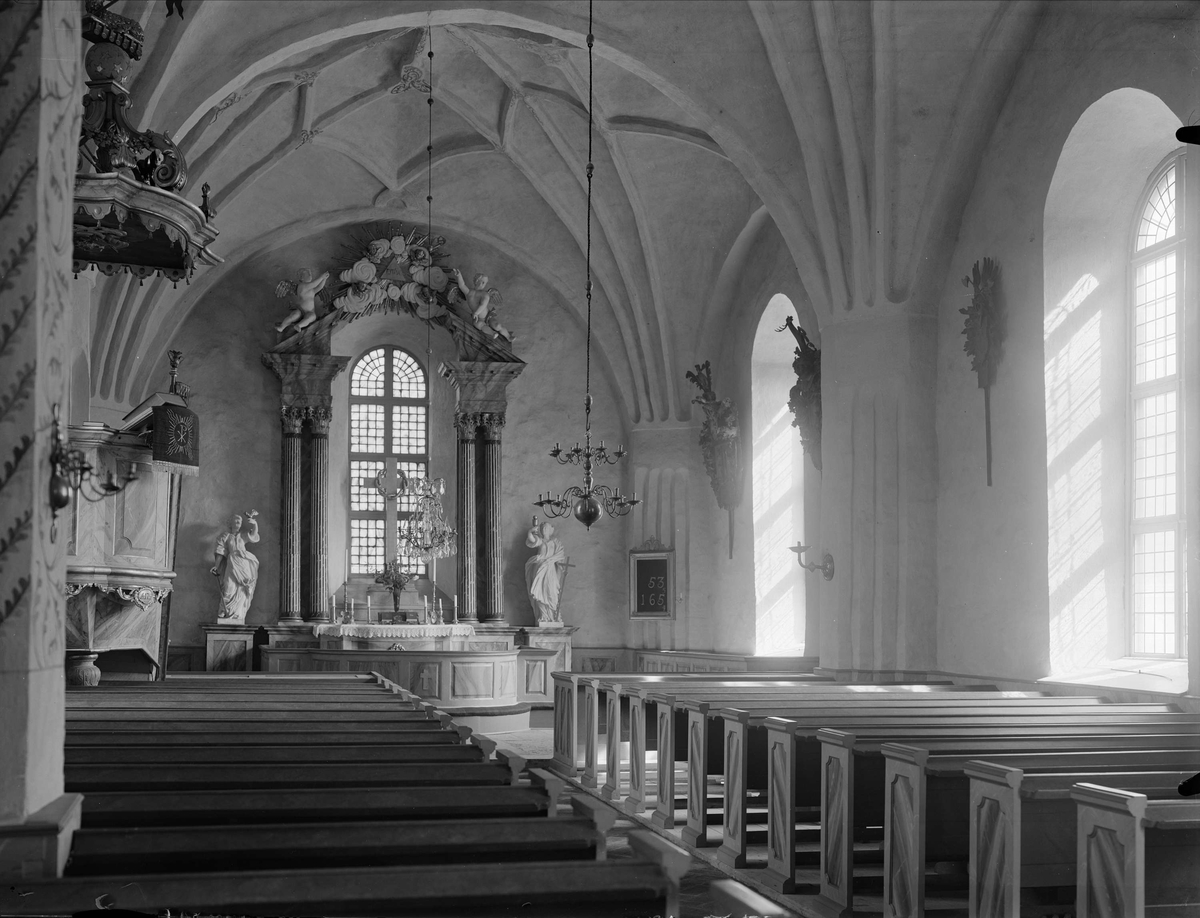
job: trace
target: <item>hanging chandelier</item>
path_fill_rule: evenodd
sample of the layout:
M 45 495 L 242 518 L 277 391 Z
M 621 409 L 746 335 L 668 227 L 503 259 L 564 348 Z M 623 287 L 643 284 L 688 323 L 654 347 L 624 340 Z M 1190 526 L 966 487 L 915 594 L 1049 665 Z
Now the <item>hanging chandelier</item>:
M 442 478 L 429 478 L 428 471 L 425 478 L 412 478 L 401 475 L 401 486 L 395 490 L 393 500 L 402 498 L 411 506 L 412 515 L 399 523 L 397 552 L 400 559 L 428 564 L 456 553 L 457 532 L 447 523 L 442 502 L 446 484 Z M 432 30 L 431 26 L 427 30 L 429 69 L 427 101 L 429 114 L 427 154 L 428 159 L 427 196 L 427 238 L 432 241 L 432 168 L 433 150 L 432 117 L 434 100 L 432 95 L 433 67 Z M 431 322 L 428 314 L 425 319 L 427 334 L 426 351 L 426 367 L 432 367 Z M 427 302 L 435 303 L 435 292 L 430 285 L 431 272 L 425 272 Z M 433 426 L 431 423 L 428 445 L 431 463 L 433 454 Z M 382 474 L 375 484 L 383 494 Z
M 593 400 L 590 391 L 590 366 L 592 287 L 590 263 L 593 165 L 592 158 L 593 87 L 593 61 L 592 4 L 589 0 L 589 18 L 587 39 L 589 72 L 588 127 L 588 154 L 586 168 L 587 189 L 586 274 L 585 294 L 587 307 L 585 378 L 585 433 L 583 446 L 577 442 L 572 449 L 563 450 L 557 442 L 549 454 L 561 464 L 582 465 L 584 473 L 583 487 L 572 486 L 557 496 L 539 493 L 536 504 L 549 518 L 563 517 L 570 513 L 588 529 L 605 513 L 614 517 L 625 516 L 639 501 L 634 494 L 623 496 L 619 487 L 612 489 L 604 485 L 594 485 L 592 471 L 594 466 L 615 464 L 627 454 L 620 444 L 611 456 L 601 440 L 597 447 L 592 447 L 590 425 Z

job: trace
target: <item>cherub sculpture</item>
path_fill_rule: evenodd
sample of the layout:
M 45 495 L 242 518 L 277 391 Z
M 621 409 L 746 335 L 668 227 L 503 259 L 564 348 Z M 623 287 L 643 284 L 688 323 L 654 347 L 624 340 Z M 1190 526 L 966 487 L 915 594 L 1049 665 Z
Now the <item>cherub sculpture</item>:
M 275 293 L 278 299 L 295 294 L 297 305 L 282 322 L 274 326 L 276 332 L 282 332 L 294 323 L 297 331 L 302 330 L 316 321 L 316 296 L 324 287 L 329 275 L 327 271 L 314 280 L 312 269 L 303 268 L 297 281 L 284 280 L 277 285 Z
M 489 277 L 479 272 L 473 277 L 473 287 L 468 287 L 460 270 L 454 268 L 452 273 L 458 288 L 465 300 L 475 327 L 492 338 L 502 337 L 511 344 L 513 340 L 512 334 L 501 324 L 495 307 L 502 301 L 499 289 L 487 287 Z

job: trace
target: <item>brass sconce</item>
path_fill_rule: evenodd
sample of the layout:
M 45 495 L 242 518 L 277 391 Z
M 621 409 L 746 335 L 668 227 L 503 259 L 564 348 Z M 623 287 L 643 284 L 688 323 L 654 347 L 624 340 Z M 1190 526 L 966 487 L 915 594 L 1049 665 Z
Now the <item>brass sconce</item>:
M 110 470 L 102 480 L 95 475 L 93 467 L 87 462 L 83 451 L 69 448 L 69 443 L 63 439 L 59 404 L 52 405 L 53 417 L 53 442 L 50 456 L 51 474 L 49 485 L 49 500 L 53 515 L 51 530 L 51 541 L 55 542 L 57 535 L 57 515 L 69 506 L 73 493 L 78 493 L 90 502 L 97 502 L 122 491 L 133 481 L 137 479 L 136 464 L 132 465 L 122 482 L 118 483 Z
M 821 565 L 814 562 L 805 562 L 801 556 L 810 546 L 798 544 L 788 549 L 796 553 L 799 566 L 810 572 L 821 571 L 826 581 L 832 580 L 835 572 L 834 559 L 828 551 L 824 554 Z

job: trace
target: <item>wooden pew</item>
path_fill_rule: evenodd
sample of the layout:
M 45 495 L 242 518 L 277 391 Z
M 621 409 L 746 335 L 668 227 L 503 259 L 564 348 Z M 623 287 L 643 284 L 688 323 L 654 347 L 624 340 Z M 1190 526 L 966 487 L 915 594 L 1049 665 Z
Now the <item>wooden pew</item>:
M 679 915 L 678 883 L 690 865 L 690 855 L 649 832 L 632 832 L 628 838 L 636 856 L 632 859 L 482 863 L 468 865 L 440 864 L 235 872 L 188 874 L 139 874 L 104 877 L 81 877 L 19 883 L 0 889 L 0 913 L 15 916 L 66 916 L 100 907 L 159 912 L 166 909 L 213 914 L 319 914 L 328 916 L 461 914 L 510 918 L 514 914 L 544 918 L 566 914 L 586 918 L 627 914 Z
M 948 684 L 931 685 L 879 684 L 859 686 L 831 683 L 810 683 L 793 678 L 767 681 L 745 679 L 734 682 L 709 678 L 676 683 L 660 678 L 648 686 L 625 675 L 622 682 L 605 677 L 578 677 L 585 690 L 584 707 L 585 759 L 581 782 L 586 787 L 599 787 L 601 796 L 616 803 L 622 800 L 620 747 L 621 724 L 621 697 L 629 697 L 631 723 L 635 719 L 637 726 L 630 731 L 632 800 L 626 807 L 631 812 L 640 812 L 644 804 L 646 738 L 648 734 L 645 712 L 646 703 L 655 703 L 658 711 L 657 725 L 660 737 L 667 723 L 672 723 L 679 698 L 724 702 L 734 698 L 771 699 L 796 695 L 809 697 L 813 694 L 886 693 L 893 691 L 934 692 L 960 692 L 967 688 Z M 599 786 L 599 728 L 598 699 L 601 694 L 606 698 L 606 777 L 603 786 Z M 673 804 L 669 813 L 656 813 L 654 823 L 673 826 Z M 684 748 L 675 735 L 672 739 L 672 754 Z M 670 779 L 674 781 L 674 766 L 670 765 Z
M 830 696 L 762 702 L 737 701 L 743 708 L 724 708 L 689 698 L 682 703 L 689 713 L 688 824 L 683 839 L 698 846 L 708 845 L 706 796 L 701 796 L 710 769 L 700 750 L 711 750 L 708 741 L 709 719 L 722 719 L 725 781 L 725 829 L 719 858 L 730 866 L 741 866 L 745 860 L 745 797 L 747 777 L 752 766 L 750 739 L 753 735 L 754 767 L 759 774 L 766 771 L 767 744 L 763 730 L 749 732 L 749 726 L 764 727 L 770 717 L 805 715 L 804 727 L 793 730 L 793 736 L 815 738 L 816 729 L 864 720 L 868 723 L 913 715 L 934 717 L 926 726 L 935 731 L 952 716 L 979 718 L 1000 728 L 1023 723 L 1028 709 L 1036 709 L 1041 717 L 1071 718 L 1078 711 L 1093 711 L 1100 720 L 1126 719 L 1135 715 L 1139 720 L 1185 716 L 1169 713 L 1165 706 L 1118 707 L 1107 705 L 1054 704 L 1054 698 L 1009 698 L 1002 693 L 910 694 L 902 691 L 872 695 L 870 699 Z
M 1076 918 L 1104 918 L 1108 916 L 1195 915 L 1200 892 L 1200 799 L 1149 799 L 1145 794 L 1129 792 L 1084 782 L 1074 786 L 1070 795 L 1077 805 L 1076 856 L 1077 867 Z
M 188 748 L 186 759 L 191 764 L 232 764 L 249 765 L 284 764 L 294 762 L 299 758 L 310 764 L 329 762 L 374 764 L 408 762 L 482 762 L 486 756 L 479 746 L 462 744 L 458 734 L 447 730 L 444 742 L 422 744 L 400 743 L 393 744 L 311 745 L 301 750 L 288 745 L 252 746 L 214 743 Z M 67 743 L 65 750 L 65 767 L 104 765 L 174 763 L 180 759 L 178 744 L 134 745 L 105 744 L 101 735 L 93 745 Z
M 958 692 L 962 687 L 944 685 L 876 684 L 869 686 L 827 685 L 782 685 L 772 688 L 752 684 L 720 687 L 705 685 L 680 687 L 671 685 L 637 688 L 627 685 L 616 686 L 617 692 L 628 699 L 630 728 L 628 781 L 629 793 L 624 795 L 621 783 L 623 761 L 618 758 L 611 768 L 606 761 L 606 779 L 601 792 L 606 799 L 620 801 L 627 812 L 640 815 L 646 804 L 646 754 L 650 738 L 656 738 L 658 754 L 657 787 L 674 787 L 677 753 L 687 748 L 686 742 L 680 743 L 680 734 L 686 732 L 686 713 L 682 725 L 678 721 L 681 699 L 710 705 L 750 703 L 799 696 L 806 698 L 856 696 L 861 693 L 866 697 L 897 692 Z M 674 798 L 667 799 L 660 793 L 658 798 L 664 805 L 657 807 L 652 817 L 652 823 L 668 828 L 674 826 Z M 650 703 L 656 707 L 655 730 L 651 731 L 645 709 Z M 619 753 L 620 745 L 613 742 L 615 730 L 607 729 L 608 744 Z M 663 694 L 662 688 L 670 689 L 676 694 Z M 609 690 L 610 710 L 615 707 Z
M 208 911 L 244 911 L 232 889 L 252 887 L 253 911 L 399 915 L 454 908 L 476 914 L 543 914 L 678 913 L 677 886 L 691 859 L 657 837 L 630 838 L 638 859 L 603 862 L 603 833 L 615 816 L 590 799 L 573 804 L 594 809 L 584 828 L 580 819 L 528 819 L 554 813 L 562 778 L 533 771 L 534 787 L 518 782 L 525 761 L 502 753 L 488 764 L 493 743 L 454 723 L 431 706 L 397 697 L 393 686 L 390 705 L 371 707 L 348 700 L 334 706 L 298 695 L 266 702 L 186 695 L 133 712 L 128 695 L 75 706 L 68 735 L 75 739 L 66 783 L 87 791 L 78 855 L 80 869 L 110 870 L 114 854 L 152 861 L 135 876 L 89 878 L 92 887 L 59 882 L 47 888 L 21 890 L 36 897 L 38 913 L 55 914 L 55 901 L 134 907 L 158 906 Z M 151 745 L 158 762 L 135 758 L 143 747 L 107 744 L 114 739 L 194 739 L 201 734 L 222 738 L 221 746 L 204 747 L 206 762 L 194 761 L 195 746 Z M 452 761 L 375 762 L 347 759 L 339 741 L 363 735 L 392 758 L 452 754 Z M 451 735 L 457 742 L 437 745 L 385 744 L 401 725 L 419 720 L 429 735 Z M 296 839 L 316 834 L 307 844 L 307 875 L 296 870 Z M 344 848 L 340 865 L 328 864 L 328 845 Z M 261 746 L 227 741 L 246 739 L 253 731 L 266 737 Z M 258 730 L 277 721 L 300 721 L 282 731 Z M 399 873 L 408 876 L 385 893 L 373 893 Z M 304 737 L 304 745 L 277 747 L 280 737 Z M 379 865 L 348 867 L 364 853 Z M 136 888 L 137 903 L 116 896 Z M 366 886 L 373 892 L 354 896 L 345 892 Z M 247 857 L 258 864 L 251 874 L 244 871 Z M 195 855 L 216 845 L 205 861 Z M 21 914 L 20 903 L 2 913 Z M 470 871 L 449 869 L 466 861 Z M 172 764 L 183 751 L 186 764 Z M 398 709 L 411 716 L 397 721 Z
M 143 873 L 209 872 L 234 869 L 267 870 L 308 866 L 318 869 L 333 867 L 527 860 L 599 860 L 605 858 L 605 836 L 617 818 L 611 809 L 587 798 L 572 799 L 573 816 L 538 820 L 514 818 L 393 822 L 330 822 L 288 825 L 241 826 L 235 832 L 224 826 L 156 827 L 81 829 L 75 833 L 67 876 L 103 875 L 132 862 Z
M 499 763 L 473 762 L 408 762 L 379 764 L 336 762 L 323 763 L 295 762 L 284 764 L 167 764 L 73 765 L 65 767 L 64 786 L 68 792 L 80 793 L 185 790 L 323 788 L 333 785 L 346 788 L 485 786 L 515 785 L 517 776 Z
M 971 753 L 976 759 L 995 753 L 1027 751 L 1141 749 L 1171 748 L 1195 741 L 1200 734 L 1200 720 L 1176 724 L 1046 724 L 1038 722 L 1016 727 L 958 725 L 951 731 L 912 728 L 899 721 L 881 727 L 855 726 L 856 733 L 822 728 L 816 732 L 821 744 L 820 768 L 821 812 L 821 895 L 817 903 L 825 914 L 848 914 L 852 883 L 854 827 L 867 821 L 883 823 L 886 810 L 901 804 L 886 797 L 894 789 L 886 787 L 881 749 L 884 743 L 895 742 L 918 746 L 933 752 Z M 866 789 L 871 792 L 871 798 L 861 798 Z
M 970 850 L 970 897 L 973 916 L 982 902 L 990 903 L 985 914 L 1017 914 L 1022 886 L 1074 886 L 1074 806 L 1068 798 L 1070 784 L 1092 780 L 1119 781 L 1129 790 L 1171 792 L 1198 757 L 1196 748 L 1111 752 L 1078 752 L 989 755 L 986 761 L 973 760 L 969 755 L 930 754 L 927 750 L 903 744 L 883 744 L 889 795 L 885 812 L 885 861 L 884 902 L 912 901 L 918 908 L 923 901 L 926 861 L 951 861 Z M 1003 899 L 1009 911 L 998 909 Z
M 602 677 L 576 673 L 554 672 L 552 676 L 554 687 L 554 755 L 552 767 L 555 772 L 574 778 L 579 772 L 577 742 L 582 718 L 585 724 L 585 736 L 594 737 L 598 723 L 598 683 L 600 679 L 638 687 L 683 685 L 696 686 L 704 684 L 796 684 L 815 683 L 832 684 L 830 677 L 791 673 L 698 673 L 692 674 L 670 673 L 642 673 L 606 674 Z M 578 702 L 578 695 L 581 688 L 586 692 L 582 713 Z M 595 761 L 595 750 L 591 750 L 590 759 Z M 597 786 L 593 780 L 584 786 Z

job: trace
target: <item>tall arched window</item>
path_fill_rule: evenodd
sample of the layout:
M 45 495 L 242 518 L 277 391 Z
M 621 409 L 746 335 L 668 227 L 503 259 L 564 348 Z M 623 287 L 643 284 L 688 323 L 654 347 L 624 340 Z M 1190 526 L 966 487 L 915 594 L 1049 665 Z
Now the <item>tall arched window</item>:
M 350 427 L 349 459 L 350 465 L 349 523 L 350 575 L 371 575 L 383 568 L 385 560 L 397 557 L 398 527 L 414 510 L 411 497 L 401 497 L 398 501 L 386 500 L 377 487 L 377 481 L 394 492 L 400 475 L 424 478 L 428 465 L 429 398 L 426 371 L 411 353 L 397 347 L 378 347 L 367 352 L 354 363 L 351 374 L 349 407 Z M 405 568 L 423 576 L 426 568 L 418 562 L 408 562 Z
M 1183 201 L 1184 156 L 1176 152 L 1156 170 L 1140 203 L 1132 257 L 1131 360 L 1131 507 L 1131 652 L 1136 655 L 1179 657 L 1186 654 L 1185 624 L 1184 481 L 1185 464 L 1183 457 L 1182 327 L 1178 305 L 1184 302 L 1184 208 L 1175 204 Z

